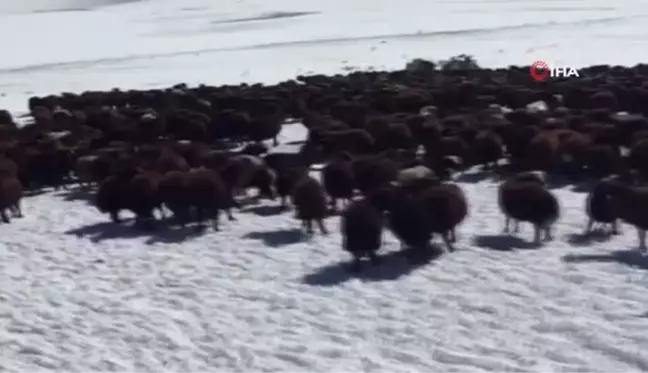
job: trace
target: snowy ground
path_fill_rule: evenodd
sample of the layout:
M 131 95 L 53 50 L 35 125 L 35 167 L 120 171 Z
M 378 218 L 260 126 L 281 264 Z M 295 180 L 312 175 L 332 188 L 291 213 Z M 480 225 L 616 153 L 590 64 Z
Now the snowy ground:
M 392 254 L 398 244 L 386 235 L 386 265 L 353 279 L 340 266 L 349 258 L 340 249 L 340 237 L 335 233 L 305 241 L 296 230 L 299 226 L 289 213 L 274 217 L 272 205 L 248 206 L 236 222 L 224 224 L 222 232 L 195 237 L 181 231 L 143 237 L 128 227 L 114 227 L 76 192 L 50 193 L 25 199 L 25 217 L 0 228 L 0 370 L 272 371 L 277 370 L 307 371 L 478 371 L 611 371 L 648 370 L 648 261 L 635 253 L 636 235 L 629 227 L 611 241 L 583 243 L 576 235 L 584 229 L 584 194 L 566 188 L 556 189 L 563 209 L 555 240 L 540 250 L 524 248 L 532 233 L 526 226 L 521 240 L 499 237 L 502 227 L 493 181 L 461 182 L 469 198 L 471 214 L 460 229 L 459 251 L 414 269 Z M 44 10 L 89 8 L 85 11 L 19 13 L 0 15 L 0 40 L 12 48 L 0 61 L 0 106 L 20 112 L 30 94 L 95 88 L 160 86 L 180 82 L 277 81 L 305 71 L 334 72 L 349 66 L 401 66 L 411 57 L 443 58 L 462 52 L 473 54 L 485 65 L 527 63 L 537 59 L 577 64 L 640 62 L 648 48 L 644 24 L 648 9 L 642 1 L 386 1 L 231 1 L 161 0 L 95 8 L 78 0 Z M 282 134 L 284 142 L 294 137 L 295 125 Z M 338 230 L 336 217 L 326 222 L 332 231 Z

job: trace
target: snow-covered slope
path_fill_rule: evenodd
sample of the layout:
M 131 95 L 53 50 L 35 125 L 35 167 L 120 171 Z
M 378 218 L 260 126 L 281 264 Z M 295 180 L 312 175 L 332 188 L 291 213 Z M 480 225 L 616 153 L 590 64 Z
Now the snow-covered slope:
M 648 260 L 635 252 L 636 234 L 626 225 L 622 235 L 607 241 L 582 242 L 584 195 L 567 187 L 555 190 L 564 209 L 554 240 L 541 249 L 530 249 L 523 243 L 533 235 L 527 226 L 518 239 L 501 237 L 502 222 L 495 199 L 495 183 L 465 179 L 461 184 L 469 197 L 470 215 L 460 229 L 459 250 L 414 269 L 393 253 L 399 246 L 391 236 L 385 235 L 385 265 L 353 278 L 341 267 L 349 257 L 340 249 L 337 217 L 326 221 L 333 234 L 305 239 L 298 233 L 299 223 L 288 213 L 277 215 L 273 203 L 247 206 L 235 222 L 224 222 L 222 231 L 196 236 L 186 231 L 165 231 L 155 236 L 144 236 L 129 227 L 116 227 L 83 200 L 84 194 L 73 190 L 26 198 L 25 217 L 0 228 L 0 370 L 243 371 L 411 371 L 415 370 L 460 371 L 613 371 L 648 370 Z M 185 82 L 236 82 L 242 80 L 280 80 L 308 70 L 331 72 L 350 66 L 399 66 L 414 56 L 441 58 L 463 52 L 474 54 L 484 64 L 528 63 L 535 58 L 577 63 L 638 62 L 648 50 L 640 23 L 648 10 L 641 1 L 412 1 L 260 1 L 152 0 L 86 11 L 1 15 L 0 40 L 21 42 L 0 60 L 0 106 L 21 111 L 29 94 L 116 86 L 143 87 Z M 299 126 L 286 126 L 282 142 L 297 138 Z

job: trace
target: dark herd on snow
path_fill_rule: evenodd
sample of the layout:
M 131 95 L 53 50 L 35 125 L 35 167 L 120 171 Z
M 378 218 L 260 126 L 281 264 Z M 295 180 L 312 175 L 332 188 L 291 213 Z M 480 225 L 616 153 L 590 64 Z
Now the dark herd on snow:
M 642 182 L 648 172 L 648 65 L 630 67 L 594 66 L 581 70 L 580 78 L 534 82 L 525 68 L 417 71 L 363 72 L 331 76 L 302 76 L 275 85 L 197 86 L 178 85 L 167 89 L 92 91 L 29 98 L 30 123 L 18 127 L 9 111 L 0 111 L 0 209 L 3 222 L 22 215 L 20 204 L 24 189 L 66 188 L 72 179 L 94 193 L 94 205 L 118 224 L 121 210 L 131 210 L 136 216 L 135 229 L 159 229 L 154 211 L 172 214 L 172 221 L 183 226 L 194 222 L 201 230 L 209 219 L 217 230 L 220 212 L 233 220 L 232 209 L 241 207 L 242 197 L 249 189 L 258 189 L 258 198 L 277 199 L 282 209 L 292 207 L 308 233 L 313 233 L 315 225 L 326 234 L 325 218 L 342 202 L 341 227 L 344 248 L 354 256 L 356 266 L 365 257 L 376 263 L 386 225 L 409 251 L 419 252 L 428 247 L 433 234 L 439 234 L 451 252 L 456 238 L 455 229 L 466 217 L 469 210 L 464 191 L 453 181 L 467 168 L 505 178 L 498 188 L 498 203 L 506 218 L 506 229 L 527 221 L 535 227 L 535 243 L 551 238 L 551 227 L 560 215 L 560 206 L 549 185 L 552 180 L 593 184 L 585 210 L 592 224 L 604 224 L 615 234 L 618 219 L 636 227 L 642 247 L 648 223 L 648 188 Z M 281 128 L 300 121 L 308 130 L 307 139 L 292 150 L 276 145 Z M 319 180 L 309 175 L 311 165 L 324 163 Z

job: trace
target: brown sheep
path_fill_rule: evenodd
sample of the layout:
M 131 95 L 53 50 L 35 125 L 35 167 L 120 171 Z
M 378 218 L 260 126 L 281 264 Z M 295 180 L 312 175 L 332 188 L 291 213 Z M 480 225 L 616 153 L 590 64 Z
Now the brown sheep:
M 426 207 L 430 209 L 429 222 L 431 231 L 440 235 L 450 251 L 455 251 L 453 244 L 457 241 L 455 229 L 466 217 L 468 213 L 468 206 L 465 195 L 459 186 L 455 184 L 446 183 L 429 188 L 423 192 L 421 198 Z
M 646 244 L 646 230 L 648 230 L 648 187 L 644 186 L 636 186 L 617 180 L 611 180 L 607 185 L 607 190 L 612 199 L 612 204 L 613 210 L 623 222 L 633 225 L 636 229 L 638 234 L 639 246 L 644 252 L 648 251 Z
M 188 199 L 190 206 L 195 209 L 198 223 L 198 228 L 201 229 L 204 219 L 211 217 L 214 230 L 219 230 L 219 217 L 221 211 L 225 211 L 227 216 L 230 221 L 236 220 L 231 211 L 231 209 L 236 203 L 232 198 L 228 191 L 226 186 L 219 174 L 212 170 L 204 168 L 190 170 L 187 175 L 188 191 Z
M 0 177 L 7 177 L 5 176 L 16 177 L 18 174 L 18 167 L 16 163 L 10 159 L 4 158 L 5 157 L 0 157 Z
M 148 171 L 137 175 L 130 181 L 128 190 L 130 203 L 128 207 L 136 216 L 136 224 L 146 228 L 151 228 L 154 219 L 153 210 L 157 208 L 161 211 L 163 218 L 164 214 L 161 204 L 162 202 L 158 192 L 158 186 L 161 179 L 162 175 L 153 171 Z
M 514 177 L 500 184 L 498 191 L 498 203 L 505 216 L 505 227 L 504 231 L 508 234 L 511 220 L 533 223 L 535 234 L 535 243 L 540 243 L 542 231 L 545 239 L 551 239 L 551 228 L 558 218 L 560 213 L 560 207 L 557 198 L 543 185 L 537 181 L 519 181 Z
M 120 212 L 130 207 L 129 192 L 129 184 L 135 173 L 129 175 L 125 173 L 118 176 L 111 176 L 104 180 L 100 185 L 95 196 L 95 204 L 100 212 L 109 214 L 111 219 L 114 223 L 121 223 Z
M 630 167 L 638 171 L 643 175 L 648 175 L 648 139 L 644 139 L 637 142 L 638 143 L 633 144 L 628 155 L 628 160 Z
M 247 188 L 254 187 L 258 188 L 259 192 L 258 197 L 268 198 L 272 200 L 276 198 L 275 182 L 277 177 L 274 171 L 268 167 L 263 158 L 251 155 L 241 154 L 229 158 L 220 171 L 222 177 L 232 196 L 246 195 Z
M 483 165 L 485 169 L 495 166 L 497 166 L 497 162 L 502 158 L 504 150 L 503 142 L 499 135 L 491 131 L 482 131 L 477 134 L 474 143 L 474 153 L 479 163 Z
M 530 142 L 526 151 L 526 166 L 531 169 L 536 169 L 548 171 L 558 164 L 560 153 L 560 140 L 556 132 L 552 131 L 538 133 Z
M 19 180 L 13 176 L 2 176 L 0 179 L 0 216 L 4 223 L 10 223 L 10 219 L 7 210 L 12 212 L 13 217 L 22 217 L 21 201 L 23 194 L 23 187 Z
M 291 197 L 292 203 L 295 207 L 296 211 L 296 218 L 303 221 L 302 222 L 308 234 L 314 233 L 313 226 L 313 222 L 316 222 L 322 234 L 329 234 L 325 226 L 324 221 L 327 215 L 327 200 L 324 188 L 317 180 L 310 176 L 306 176 L 297 182 L 292 192 Z
M 220 210 L 224 210 L 230 221 L 236 220 L 232 214 L 231 209 L 235 204 L 218 172 L 204 168 L 198 168 L 188 172 L 172 171 L 163 176 L 158 186 L 160 198 L 166 207 L 173 213 L 175 218 L 185 227 L 191 219 L 191 211 L 195 208 L 198 224 L 197 229 L 202 229 L 204 220 L 211 217 L 214 229 L 218 230 Z
M 617 178 L 606 178 L 597 183 L 587 197 L 586 206 L 586 212 L 589 219 L 587 225 L 585 232 L 587 234 L 591 233 L 595 223 L 610 224 L 612 229 L 611 231 L 614 235 L 619 233 L 618 222 L 618 217 L 616 212 L 613 207 L 612 198 L 609 191 L 609 184 Z
M 190 205 L 188 193 L 189 189 L 186 173 L 182 171 L 171 171 L 162 176 L 162 177 L 158 184 L 158 194 L 161 201 L 172 213 L 175 218 L 184 226 L 190 221 Z
M 91 186 L 96 183 L 100 183 L 104 178 L 108 176 L 110 165 L 104 165 L 107 169 L 102 172 L 100 169 L 102 167 L 100 162 L 110 162 L 99 155 L 87 155 L 77 158 L 75 169 L 75 175 L 80 187 L 86 188 Z
M 361 264 L 361 259 L 367 257 L 374 265 L 379 264 L 379 259 L 376 252 L 380 249 L 382 243 L 383 221 L 383 213 L 369 200 L 364 198 L 359 200 L 354 201 L 347 205 L 342 213 L 340 227 L 343 240 L 343 248 L 351 254 L 354 260 L 352 268 L 355 271 L 359 271 Z
M 344 205 L 350 201 L 353 196 L 355 186 L 351 156 L 347 153 L 343 153 L 338 156 L 334 157 L 331 161 L 326 164 L 322 170 L 322 182 L 324 187 L 330 198 L 330 206 L 333 211 L 337 211 L 337 205 L 338 199 L 342 200 Z

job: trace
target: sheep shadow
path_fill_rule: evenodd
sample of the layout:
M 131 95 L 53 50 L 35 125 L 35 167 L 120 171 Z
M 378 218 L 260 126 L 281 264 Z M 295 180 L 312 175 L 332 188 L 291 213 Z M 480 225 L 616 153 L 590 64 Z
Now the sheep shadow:
M 648 255 L 645 255 L 637 249 L 630 249 L 628 250 L 620 250 L 612 252 L 608 254 L 570 254 L 563 256 L 562 261 L 569 263 L 574 263 L 597 262 L 603 263 L 608 262 L 614 262 L 626 265 L 630 267 L 636 268 L 644 270 L 648 270 Z
M 196 226 L 180 226 L 166 225 L 162 230 L 159 225 L 154 231 L 150 232 L 153 233 L 146 241 L 146 245 L 154 245 L 158 243 L 165 243 L 169 244 L 178 243 L 182 243 L 192 238 L 195 238 L 203 234 L 208 229 L 204 228 L 200 229 Z
M 263 241 L 266 246 L 277 247 L 285 246 L 302 242 L 308 239 L 308 235 L 304 233 L 302 229 L 298 228 L 290 228 L 288 229 L 283 229 L 272 231 L 264 231 L 250 232 L 244 235 L 243 238 Z
M 411 273 L 420 268 L 440 258 L 446 252 L 440 247 L 431 245 L 429 249 L 422 252 L 418 251 L 408 250 L 394 251 L 381 256 L 380 255 L 381 263 L 375 266 L 363 261 L 363 265 L 360 271 L 354 271 L 351 261 L 340 262 L 320 268 L 315 272 L 307 275 L 303 277 L 302 282 L 307 285 L 314 286 L 322 286 L 327 287 L 340 285 L 354 278 L 369 282 L 390 281 L 396 280 Z
M 569 234 L 567 238 L 568 243 L 574 246 L 587 246 L 594 243 L 600 243 L 609 241 L 614 235 L 610 232 L 603 230 L 594 230 L 590 232 L 586 232 Z
M 97 243 L 107 240 L 116 239 L 124 239 L 135 238 L 150 235 L 150 231 L 135 228 L 132 224 L 127 224 L 128 220 L 125 220 L 120 224 L 109 221 L 94 223 L 69 230 L 63 233 L 80 237 L 89 238 L 92 242 Z
M 503 234 L 500 235 L 477 235 L 474 240 L 474 244 L 479 247 L 497 251 L 513 251 L 519 249 L 538 249 L 541 245 L 533 242 L 527 241 L 515 236 Z
M 92 242 L 97 243 L 108 240 L 119 239 L 129 239 L 143 237 L 148 237 L 145 244 L 150 245 L 158 243 L 181 243 L 191 238 L 197 237 L 203 234 L 206 229 L 199 229 L 198 225 L 192 224 L 185 226 L 178 225 L 173 218 L 167 218 L 165 219 L 155 220 L 153 225 L 147 228 L 134 225 L 135 219 L 125 219 L 120 223 L 115 223 L 111 221 L 106 221 L 87 225 L 66 231 L 65 234 L 74 235 L 78 237 L 88 237 Z
M 246 213 L 252 213 L 259 216 L 266 217 L 278 215 L 288 210 L 287 207 L 283 207 L 279 204 L 275 205 L 256 205 L 249 207 L 244 208 L 241 212 Z

